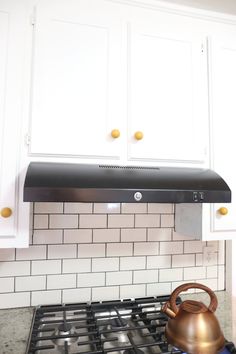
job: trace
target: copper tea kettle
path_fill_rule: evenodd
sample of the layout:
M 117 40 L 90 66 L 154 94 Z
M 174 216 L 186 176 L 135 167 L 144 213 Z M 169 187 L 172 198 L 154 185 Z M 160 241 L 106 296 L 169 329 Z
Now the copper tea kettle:
M 162 312 L 166 313 L 170 318 L 166 326 L 165 332 L 168 342 L 177 348 L 192 354 L 215 354 L 220 352 L 223 348 L 225 344 L 225 340 L 217 319 L 214 314 L 218 304 L 217 298 L 213 291 L 206 286 L 198 283 L 187 283 L 176 288 L 171 295 L 169 301 L 163 305 Z M 208 293 L 210 297 L 210 304 L 208 307 L 201 302 L 190 300 L 183 301 L 178 307 L 176 303 L 177 296 L 182 292 L 193 288 L 202 289 Z

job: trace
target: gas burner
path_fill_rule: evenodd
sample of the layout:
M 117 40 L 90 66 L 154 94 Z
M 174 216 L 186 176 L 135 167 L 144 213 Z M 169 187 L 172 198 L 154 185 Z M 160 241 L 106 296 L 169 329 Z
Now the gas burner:
M 114 341 L 114 345 L 119 346 L 123 345 L 124 343 L 128 344 L 130 340 L 129 339 L 128 335 L 129 331 L 128 332 L 129 328 L 128 320 L 124 318 L 114 317 L 116 318 L 109 319 L 108 324 L 104 326 L 102 331 L 101 332 L 104 336 L 107 339 L 114 340 L 114 338 L 117 338 L 115 342 Z M 119 344 L 116 343 L 118 342 Z
M 126 327 L 128 327 L 128 320 L 124 318 L 112 318 L 109 322 L 111 329 L 118 331 L 119 331 L 119 329 Z
M 52 339 L 53 343 L 54 343 L 58 346 L 64 346 L 66 341 L 68 345 L 70 345 L 78 340 L 78 334 L 73 326 L 69 323 L 61 323 L 56 329 L 54 333 L 55 338 Z
M 129 349 L 125 349 L 123 353 L 124 354 L 145 354 L 143 353 L 145 352 L 140 349 L 136 348 L 136 349 L 131 348 Z

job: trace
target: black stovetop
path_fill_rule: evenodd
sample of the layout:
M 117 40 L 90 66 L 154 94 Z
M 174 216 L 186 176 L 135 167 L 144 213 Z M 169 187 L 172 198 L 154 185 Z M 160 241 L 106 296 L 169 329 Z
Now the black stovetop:
M 154 297 L 122 300 L 87 303 L 81 303 L 47 306 L 41 306 L 36 309 L 33 320 L 31 330 L 27 351 L 28 354 L 52 354 L 56 353 L 65 354 L 103 354 L 107 353 L 124 354 L 134 354 L 183 353 L 182 351 L 169 345 L 166 340 L 164 333 L 167 320 L 167 316 L 160 311 L 162 304 L 169 300 L 169 296 Z M 236 353 L 235 347 L 232 343 L 226 342 L 226 347 L 222 354 L 231 353 Z

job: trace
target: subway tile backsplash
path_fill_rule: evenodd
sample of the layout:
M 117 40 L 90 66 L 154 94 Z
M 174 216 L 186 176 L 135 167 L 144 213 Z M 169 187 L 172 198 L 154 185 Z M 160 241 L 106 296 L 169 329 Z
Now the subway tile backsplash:
M 32 241 L 28 249 L 0 249 L 0 307 L 4 308 L 75 302 L 106 300 L 168 294 L 176 287 L 185 282 L 196 281 L 203 283 L 215 290 L 223 290 L 225 285 L 225 246 L 224 241 L 202 242 L 179 234 L 174 231 L 174 204 L 122 203 L 34 203 L 34 223 Z M 206 265 L 203 258 L 203 248 L 210 245 L 215 253 L 210 262 Z

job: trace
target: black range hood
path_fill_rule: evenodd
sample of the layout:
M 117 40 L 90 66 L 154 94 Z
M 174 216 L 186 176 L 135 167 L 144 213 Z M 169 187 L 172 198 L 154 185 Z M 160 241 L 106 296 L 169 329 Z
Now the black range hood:
M 211 170 L 207 169 L 190 168 L 156 167 L 118 166 L 84 164 L 33 162 L 29 164 L 25 180 L 24 189 L 24 202 L 128 202 L 173 203 L 202 203 L 231 202 L 231 192 L 228 186 L 225 182 L 218 174 Z

